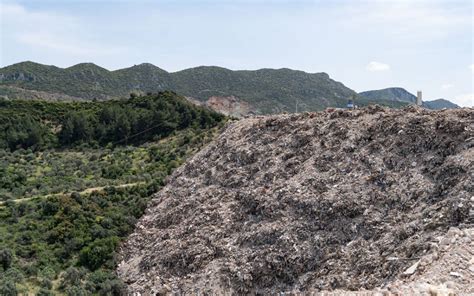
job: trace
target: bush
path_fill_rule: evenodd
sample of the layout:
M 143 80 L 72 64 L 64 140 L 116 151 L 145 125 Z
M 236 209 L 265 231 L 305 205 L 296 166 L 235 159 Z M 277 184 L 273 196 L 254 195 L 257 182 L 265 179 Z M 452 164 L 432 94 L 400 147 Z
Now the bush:
M 107 238 L 101 239 L 96 240 L 88 246 L 84 247 L 80 252 L 79 259 L 79 264 L 89 268 L 89 269 L 94 270 L 98 268 L 103 264 L 109 260 L 112 259 L 119 240 L 119 238 L 115 236 Z
M 54 296 L 54 293 L 48 289 L 44 288 L 41 288 L 36 295 L 37 296 Z
M 87 279 L 87 283 L 88 289 L 92 292 L 96 292 L 100 295 L 125 295 L 125 287 L 124 283 L 115 276 L 112 272 L 108 272 L 103 270 L 98 270 L 89 275 Z
M 11 266 L 13 258 L 11 251 L 7 249 L 1 249 L 0 252 L 0 265 L 2 266 L 3 270 L 7 270 Z
M 65 272 L 63 276 L 62 277 L 61 286 L 65 287 L 72 286 L 76 286 L 80 284 L 85 274 L 85 272 L 82 268 L 69 267 Z
M 4 273 L 4 277 L 16 283 L 21 283 L 19 282 L 23 281 L 24 277 L 22 273 L 18 268 L 12 267 L 11 267 Z
M 71 287 L 67 287 L 65 291 L 67 296 L 85 296 L 90 295 L 85 289 L 79 286 L 69 286 Z
M 6 280 L 1 283 L 0 284 L 0 295 L 5 296 L 17 296 L 18 294 L 18 292 L 16 286 L 14 282 L 10 280 Z

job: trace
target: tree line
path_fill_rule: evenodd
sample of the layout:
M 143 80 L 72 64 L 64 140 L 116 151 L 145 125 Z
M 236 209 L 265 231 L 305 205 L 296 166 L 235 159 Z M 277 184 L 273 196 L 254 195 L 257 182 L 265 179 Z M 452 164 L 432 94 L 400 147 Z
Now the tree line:
M 0 133 L 0 148 L 13 150 L 21 148 L 25 149 L 30 148 L 35 150 L 48 148 L 67 147 L 84 144 L 95 146 L 133 144 L 140 144 L 152 140 L 156 140 L 168 136 L 174 131 L 189 128 L 205 129 L 214 126 L 225 118 L 224 116 L 208 109 L 196 106 L 172 92 L 166 91 L 155 95 L 151 94 L 144 96 L 132 96 L 128 99 L 119 101 L 115 100 L 103 102 L 61 103 L 41 102 L 42 113 L 37 113 L 38 102 L 19 102 L 11 101 L 7 104 L 0 101 Z M 17 107 L 20 103 L 22 108 Z

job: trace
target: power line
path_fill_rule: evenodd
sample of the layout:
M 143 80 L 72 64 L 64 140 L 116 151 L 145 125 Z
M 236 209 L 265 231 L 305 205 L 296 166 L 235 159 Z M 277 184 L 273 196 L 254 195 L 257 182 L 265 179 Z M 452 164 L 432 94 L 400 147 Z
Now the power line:
M 161 123 L 159 124 L 154 126 L 146 129 L 142 131 L 125 138 L 122 139 L 118 141 L 111 143 L 114 145 L 122 142 L 127 141 L 132 138 L 134 138 L 134 137 L 149 131 L 153 129 L 161 126 L 162 125 Z

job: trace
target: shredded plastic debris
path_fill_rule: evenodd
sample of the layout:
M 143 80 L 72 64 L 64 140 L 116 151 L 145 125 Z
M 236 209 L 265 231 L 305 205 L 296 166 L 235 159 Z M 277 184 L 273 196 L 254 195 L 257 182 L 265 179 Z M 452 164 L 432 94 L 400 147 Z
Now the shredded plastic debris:
M 269 294 L 304 291 L 389 291 L 392 286 L 402 291 L 430 293 L 429 289 L 474 293 L 472 263 L 468 263 L 474 255 L 473 242 L 464 245 L 466 271 L 444 270 L 447 279 L 430 275 L 431 283 L 414 287 L 409 285 L 425 272 L 445 253 L 455 248 L 447 232 L 450 228 L 459 230 L 466 241 L 474 238 L 467 229 L 473 225 L 474 167 L 474 109 L 430 111 L 415 107 L 395 110 L 374 106 L 362 109 L 249 118 L 233 123 L 211 144 L 174 172 L 166 187 L 155 196 L 134 232 L 123 245 L 118 273 L 128 286 L 129 292 L 150 295 L 173 293 Z

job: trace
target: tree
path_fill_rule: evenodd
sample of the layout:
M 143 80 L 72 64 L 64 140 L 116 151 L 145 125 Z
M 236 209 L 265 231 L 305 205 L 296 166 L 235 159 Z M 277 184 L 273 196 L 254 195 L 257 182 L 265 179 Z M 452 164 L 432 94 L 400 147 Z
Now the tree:
M 84 247 L 80 252 L 79 259 L 79 264 L 87 267 L 92 270 L 95 270 L 103 265 L 104 263 L 113 258 L 114 252 L 119 240 L 118 237 L 113 236 L 108 238 L 100 239 L 96 240 L 88 246 Z
M 85 274 L 85 270 L 82 268 L 69 267 L 62 276 L 61 286 L 66 287 L 80 285 L 82 280 L 83 279 Z
M 68 113 L 63 121 L 62 127 L 61 131 L 59 135 L 60 142 L 63 144 L 68 145 L 78 142 L 87 142 L 91 140 L 93 136 L 94 132 L 92 125 L 92 121 L 93 119 L 91 115 L 84 111 L 82 112 L 72 112 Z
M 7 249 L 0 249 L 0 265 L 2 266 L 3 270 L 7 270 L 11 266 L 13 258 L 11 251 Z

